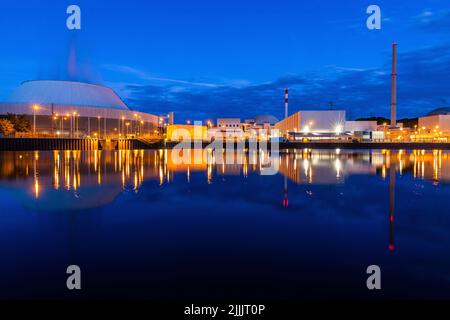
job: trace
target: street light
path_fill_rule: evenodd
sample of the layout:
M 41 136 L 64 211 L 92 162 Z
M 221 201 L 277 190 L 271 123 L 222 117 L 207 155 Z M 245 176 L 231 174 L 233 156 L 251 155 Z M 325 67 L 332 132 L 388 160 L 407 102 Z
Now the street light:
M 98 122 L 98 129 L 97 127 L 98 131 L 97 129 L 98 132 L 99 137 L 101 132 L 100 124 L 101 126 L 100 121 L 101 117 L 99 116 L 97 116 Z
M 54 136 L 55 132 L 55 128 L 57 131 L 58 123 L 58 114 L 55 114 L 52 119 L 52 133 Z
M 67 119 L 67 117 L 62 116 L 61 119 L 61 132 L 64 137 L 64 121 L 68 120 Z
M 33 135 L 35 138 L 36 134 L 36 113 L 39 109 L 39 106 L 37 105 L 33 105 Z
M 73 112 L 73 121 L 74 131 L 74 135 L 77 139 L 78 137 L 78 130 L 77 113 L 75 112 Z

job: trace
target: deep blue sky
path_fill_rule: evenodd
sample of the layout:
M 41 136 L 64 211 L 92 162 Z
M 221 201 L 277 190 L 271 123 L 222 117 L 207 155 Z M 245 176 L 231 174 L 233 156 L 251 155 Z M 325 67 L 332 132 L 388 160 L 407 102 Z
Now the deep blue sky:
M 448 0 L 395 1 L 324 0 L 320 1 L 302 1 L 298 0 L 258 1 L 231 0 L 223 1 L 174 0 L 156 1 L 129 0 L 125 1 L 57 1 L 43 0 L 11 1 L 3 0 L 0 9 L 0 100 L 5 100 L 17 84 L 29 79 L 59 79 L 82 80 L 103 84 L 114 88 L 132 108 L 155 113 L 176 112 L 178 120 L 215 118 L 219 116 L 237 116 L 243 119 L 266 113 L 281 117 L 283 110 L 283 87 L 291 87 L 291 112 L 301 109 L 326 109 L 329 101 L 334 101 L 336 108 L 348 110 L 350 118 L 376 115 L 389 116 L 390 46 L 393 40 L 399 42 L 399 117 L 421 116 L 437 106 L 450 105 L 450 4 Z M 66 9 L 69 4 L 78 4 L 82 11 L 82 31 L 70 31 L 65 28 Z M 366 8 L 372 3 L 382 8 L 382 30 L 369 31 L 366 27 Z M 67 70 L 70 55 L 76 62 L 76 72 Z

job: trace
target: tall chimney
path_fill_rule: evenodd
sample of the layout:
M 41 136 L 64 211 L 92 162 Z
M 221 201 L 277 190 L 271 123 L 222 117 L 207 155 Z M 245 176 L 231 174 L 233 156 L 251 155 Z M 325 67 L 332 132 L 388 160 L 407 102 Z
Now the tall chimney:
M 289 117 L 288 116 L 288 106 L 289 94 L 289 90 L 287 87 L 285 90 L 285 118 Z
M 396 114 L 397 100 L 397 43 L 394 42 L 392 45 L 392 73 L 391 94 L 391 127 L 394 127 L 393 128 L 397 126 Z

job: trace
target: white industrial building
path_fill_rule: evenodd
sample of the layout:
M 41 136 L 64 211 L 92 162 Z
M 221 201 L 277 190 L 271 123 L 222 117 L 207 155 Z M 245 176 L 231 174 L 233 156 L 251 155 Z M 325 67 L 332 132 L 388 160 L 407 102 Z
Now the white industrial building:
M 241 123 L 241 119 L 237 118 L 218 118 L 217 121 L 217 126 L 212 128 L 208 129 L 208 140 L 223 139 L 241 139 L 243 136 L 243 127 Z
M 299 111 L 284 119 L 275 125 L 275 129 L 279 130 L 279 134 L 282 136 L 288 137 L 295 140 L 316 140 L 335 139 L 345 135 L 345 125 L 346 111 L 327 110 L 325 111 Z
M 377 131 L 378 125 L 377 126 L 377 121 L 345 121 L 345 131 L 354 133 L 355 132 L 361 132 L 366 131 L 370 132 Z
M 432 111 L 427 115 L 419 118 L 418 126 L 421 131 L 425 131 L 429 133 L 437 132 L 442 134 L 444 136 L 450 135 L 450 107 L 442 107 L 444 108 L 439 108 Z
M 324 110 L 322 111 L 299 111 L 284 119 L 276 124 L 275 128 L 279 130 L 280 135 L 295 140 L 350 140 L 355 137 L 362 140 L 379 140 L 385 138 L 377 134 L 377 121 L 346 121 L 346 111 L 332 110 Z

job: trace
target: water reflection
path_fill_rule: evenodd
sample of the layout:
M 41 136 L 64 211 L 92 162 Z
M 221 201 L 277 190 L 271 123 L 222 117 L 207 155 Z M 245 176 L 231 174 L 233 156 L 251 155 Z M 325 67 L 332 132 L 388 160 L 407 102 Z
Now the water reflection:
M 207 157 L 195 152 L 189 152 L 190 164 L 179 164 L 172 161 L 172 150 L 94 151 L 14 152 L 5 152 L 0 154 L 0 185 L 27 191 L 26 195 L 43 202 L 42 207 L 48 209 L 52 208 L 59 209 L 66 207 L 76 209 L 100 206 L 112 201 L 122 192 L 138 192 L 144 181 L 156 181 L 160 186 L 173 183 L 176 174 L 185 174 L 185 183 L 190 183 L 192 173 L 204 173 L 205 183 L 210 184 L 224 176 L 240 176 L 245 179 L 250 175 L 259 175 L 263 169 L 263 164 L 268 155 L 264 153 L 248 154 L 235 154 L 235 164 L 218 164 L 214 153 Z M 395 205 L 395 200 L 392 195 L 395 190 L 395 175 L 412 174 L 415 179 L 429 180 L 436 184 L 450 182 L 450 166 L 449 153 L 441 150 L 429 151 L 392 151 L 386 150 L 370 151 L 319 150 L 305 149 L 303 150 L 292 150 L 281 154 L 279 158 L 279 174 L 285 177 L 282 205 L 288 208 L 288 182 L 300 185 L 335 185 L 344 184 L 347 178 L 354 175 L 372 175 L 391 180 L 391 208 L 390 219 L 393 225 Z M 74 200 L 83 197 L 82 203 L 78 203 Z M 70 201 L 64 204 L 63 199 Z M 62 199 L 61 194 L 66 194 Z
M 144 181 L 157 180 L 160 185 L 173 182 L 174 173 L 185 173 L 187 183 L 189 183 L 193 172 L 204 172 L 206 182 L 211 183 L 215 177 L 234 175 L 246 178 L 251 174 L 260 174 L 262 159 L 266 154 L 246 154 L 241 164 L 217 164 L 215 157 L 201 157 L 193 151 L 190 155 L 192 164 L 178 164 L 173 162 L 170 150 L 146 151 L 142 150 L 112 151 L 93 151 L 15 152 L 5 152 L 0 154 L 0 180 L 2 184 L 10 184 L 30 189 L 26 186 L 32 183 L 33 197 L 39 199 L 43 191 L 50 189 L 72 191 L 75 196 L 79 188 L 83 186 L 106 185 L 119 186 L 118 190 L 132 190 L 137 192 Z M 412 173 L 414 178 L 430 180 L 437 184 L 441 182 L 446 183 L 450 181 L 450 165 L 449 154 L 441 150 L 429 151 L 366 151 L 316 150 L 307 149 L 282 153 L 279 160 L 279 173 L 295 184 L 306 184 L 323 185 L 344 183 L 347 177 L 360 174 L 381 176 L 385 180 L 389 169 L 390 178 L 395 177 L 393 170 L 399 174 Z M 256 157 L 256 160 L 249 161 L 249 157 Z

